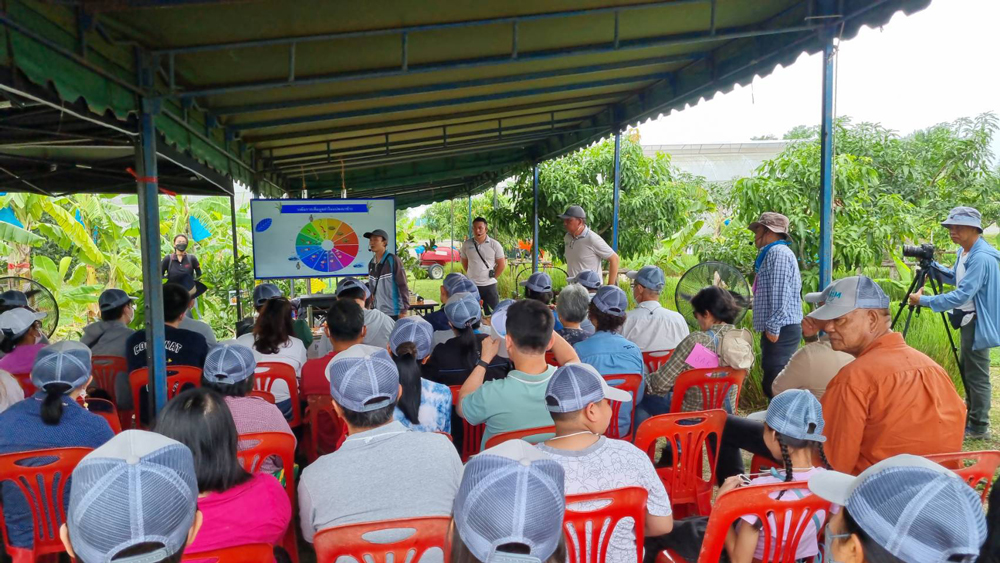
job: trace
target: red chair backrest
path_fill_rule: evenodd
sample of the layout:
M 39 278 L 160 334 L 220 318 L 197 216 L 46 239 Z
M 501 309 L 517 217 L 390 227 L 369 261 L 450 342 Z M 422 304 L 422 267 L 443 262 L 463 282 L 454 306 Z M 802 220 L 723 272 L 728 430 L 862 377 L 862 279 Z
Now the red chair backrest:
M 982 499 L 985 504 L 989 495 L 994 477 L 1000 464 L 1000 451 L 993 450 L 991 451 L 963 452 L 944 454 L 927 455 L 926 458 L 951 469 L 970 485 L 974 489 L 983 483 Z M 967 461 L 972 462 L 966 465 Z
M 603 376 L 608 385 L 629 392 L 633 400 L 628 404 L 631 411 L 630 421 L 634 421 L 635 417 L 636 400 L 639 388 L 643 383 L 643 376 L 640 374 L 616 374 Z M 611 422 L 606 433 L 607 437 L 615 439 L 624 439 L 619 426 L 619 413 L 624 403 L 616 401 L 610 401 L 612 408 L 612 413 Z
M 328 395 L 308 395 L 307 399 L 306 414 L 306 423 L 308 427 L 308 439 L 303 441 L 305 453 L 308 462 L 311 463 L 317 459 L 321 453 L 329 453 L 334 451 L 335 447 L 328 451 L 321 452 L 319 445 L 321 424 L 325 421 L 329 421 L 329 426 L 333 426 L 336 435 L 331 437 L 335 443 L 341 443 L 347 431 L 346 425 L 337 414 L 333 407 L 332 397 Z
M 120 419 L 116 408 L 113 402 L 103 398 L 87 397 L 84 402 L 84 405 L 90 412 L 103 418 L 107 421 L 114 434 L 119 434 L 122 430 Z M 100 407 L 96 410 L 91 408 L 92 405 Z
M 302 414 L 299 396 L 298 383 L 294 368 L 288 364 L 277 362 L 259 362 L 254 375 L 254 388 L 261 391 L 272 392 L 272 387 L 275 381 L 280 380 L 285 381 L 288 387 L 292 406 L 292 417 L 288 425 L 293 428 L 302 425 Z
M 642 353 L 644 365 L 645 365 L 649 373 L 656 372 L 671 356 L 674 350 L 662 350 L 660 351 L 648 351 Z
M 261 432 L 257 433 L 248 433 L 239 435 L 237 458 L 242 468 L 251 473 L 256 473 L 260 471 L 264 461 L 272 456 L 281 459 L 285 477 L 285 486 L 290 501 L 294 505 L 296 494 L 294 479 L 294 462 L 295 440 L 294 435 L 281 432 Z
M 797 560 L 796 553 L 799 543 L 811 527 L 816 528 L 817 519 L 820 525 L 814 532 L 818 535 L 823 531 L 822 527 L 829 513 L 831 503 L 809 493 L 805 481 L 740 487 L 718 497 L 713 507 L 698 559 L 698 563 L 719 562 L 727 534 L 733 523 L 745 516 L 756 516 L 763 525 L 759 532 L 764 539 L 764 551 L 761 561 L 765 563 L 793 563 Z M 806 491 L 801 499 L 796 493 L 787 492 L 778 500 L 769 495 L 795 489 Z
M 546 364 L 557 367 L 561 365 L 556 361 L 555 354 L 551 351 L 546 351 L 545 358 Z
M 634 519 L 634 529 L 636 540 L 637 563 L 642 563 L 647 491 L 639 486 L 613 490 L 566 496 L 566 510 L 563 526 L 566 539 L 567 561 L 574 563 L 604 563 L 611 537 L 619 522 L 626 518 Z M 596 503 L 597 507 L 591 508 L 581 503 Z
M 167 401 L 171 400 L 188 385 L 201 386 L 202 369 L 194 366 L 167 365 Z M 129 381 L 133 399 L 133 404 L 138 410 L 140 402 L 140 390 L 149 384 L 149 375 L 148 368 L 143 367 L 132 371 L 129 375 Z M 136 416 L 136 426 L 141 428 L 141 423 Z
M 747 371 L 728 367 L 718 367 L 689 370 L 680 374 L 675 381 L 671 403 L 671 413 L 683 412 L 683 403 L 685 395 L 690 388 L 700 391 L 702 398 L 702 410 L 722 409 L 725 400 L 734 386 L 736 390 L 733 410 L 738 406 L 740 391 Z
M 11 374 L 21 387 L 26 397 L 33 395 L 38 390 L 31 381 L 30 377 L 30 373 L 20 373 L 18 374 Z
M 750 470 L 750 475 L 758 475 L 771 468 L 783 469 L 783 464 L 777 463 L 769 458 L 758 454 L 754 454 L 751 461 Z
M 266 544 L 252 544 L 196 553 L 186 554 L 181 559 L 182 563 L 265 563 L 274 561 L 273 546 Z
M 701 513 L 706 514 L 710 509 L 710 500 L 716 473 L 716 464 L 727 413 L 721 409 L 703 412 L 666 414 L 654 416 L 642 422 L 638 428 L 634 444 L 654 461 L 656 445 L 658 438 L 667 438 L 673 463 L 658 465 L 656 469 L 674 505 L 697 504 Z M 704 470 L 705 456 L 709 465 L 707 476 Z M 708 439 L 714 434 L 714 446 Z
M 463 435 L 460 453 L 461 460 L 465 463 L 471 456 L 480 452 L 482 448 L 482 441 L 485 431 L 485 423 L 476 425 L 472 425 L 463 419 L 462 420 Z M 456 409 L 459 404 L 459 397 L 460 385 L 450 386 L 452 394 L 453 405 Z
M 319 531 L 314 538 L 314 545 L 317 556 L 317 563 L 335 563 L 340 556 L 353 557 L 357 562 L 386 563 L 388 555 L 392 553 L 392 561 L 396 563 L 411 562 L 418 562 L 426 551 L 436 547 L 444 550 L 451 519 L 449 516 L 390 520 L 341 526 Z M 366 539 L 366 535 L 385 530 L 413 530 L 407 537 L 390 543 L 384 543 Z M 445 561 L 449 557 L 445 552 Z
M 0 454 L 0 481 L 8 481 L 17 487 L 26 499 L 31 511 L 34 530 L 33 549 L 28 550 L 35 556 L 65 551 L 59 535 L 59 529 L 66 520 L 66 508 L 63 501 L 67 483 L 72 471 L 84 456 L 91 452 L 90 448 L 72 447 L 36 450 L 27 452 Z M 0 527 L 8 553 L 13 555 L 14 549 L 10 545 L 5 524 L 0 510 Z M 34 466 L 23 465 L 27 460 L 44 465 Z
M 524 439 L 535 436 L 542 438 L 547 434 L 555 434 L 555 426 L 544 426 L 500 433 L 489 438 L 486 442 L 484 449 L 488 449 L 510 440 L 520 439 Z
M 98 388 L 102 389 L 110 395 L 112 401 L 117 402 L 116 389 L 115 384 L 118 374 L 123 374 L 128 372 L 128 367 L 125 358 L 117 356 L 111 356 L 97 355 L 92 357 L 92 361 L 91 374 L 94 379 L 93 384 Z
M 254 389 L 249 392 L 247 396 L 258 397 L 263 399 L 271 404 L 275 404 L 276 402 L 274 395 L 270 392 L 258 390 Z

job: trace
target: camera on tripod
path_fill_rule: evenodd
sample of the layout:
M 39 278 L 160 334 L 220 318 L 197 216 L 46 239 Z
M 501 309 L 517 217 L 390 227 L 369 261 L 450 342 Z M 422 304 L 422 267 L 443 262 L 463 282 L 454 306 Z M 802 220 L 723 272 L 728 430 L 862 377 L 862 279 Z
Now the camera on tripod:
M 903 245 L 902 249 L 902 253 L 904 257 L 916 258 L 922 261 L 933 261 L 936 248 L 933 244 L 928 243 L 924 243 L 918 246 L 908 245 Z

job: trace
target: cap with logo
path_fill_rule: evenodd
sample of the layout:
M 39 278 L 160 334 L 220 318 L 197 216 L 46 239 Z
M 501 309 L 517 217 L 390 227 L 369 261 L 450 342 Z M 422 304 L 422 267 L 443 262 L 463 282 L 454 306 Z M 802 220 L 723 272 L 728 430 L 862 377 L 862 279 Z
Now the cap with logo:
M 630 271 L 626 273 L 627 277 L 642 286 L 653 291 L 658 292 L 662 291 L 665 285 L 665 276 L 662 269 L 654 265 L 647 265 L 636 271 Z
M 112 288 L 104 290 L 99 297 L 98 303 L 100 311 L 109 311 L 133 302 L 136 298 L 128 295 L 124 290 Z
M 367 284 L 355 278 L 344 278 L 338 284 L 335 293 L 338 297 L 345 291 L 358 288 L 362 289 L 366 300 L 372 295 Z
M 264 283 L 255 287 L 253 291 L 253 299 L 256 307 L 261 307 L 270 299 L 282 297 L 284 295 L 276 285 L 269 283 Z
M 482 316 L 482 312 L 478 296 L 468 293 L 457 293 L 450 296 L 443 308 L 449 323 L 456 328 L 461 329 L 470 327 L 481 320 Z
M 605 285 L 600 288 L 594 296 L 591 302 L 602 312 L 616 316 L 625 316 L 628 306 L 628 300 L 624 291 L 618 287 L 613 285 Z
M 747 228 L 753 232 L 762 227 L 767 229 L 777 234 L 782 234 L 787 235 L 789 232 L 790 223 L 788 218 L 782 214 L 774 212 L 763 212 L 760 216 L 757 221 L 751 223 Z
M 941 223 L 942 226 L 970 226 L 978 229 L 981 234 L 983 232 L 982 223 L 982 217 L 980 212 L 976 209 L 972 207 L 962 206 L 952 208 L 946 220 Z
M 363 234 L 364 238 L 381 237 L 387 241 L 389 238 L 386 232 L 382 229 L 376 229 L 370 232 L 366 232 Z
M 192 453 L 187 446 L 160 434 L 137 430 L 126 430 L 84 457 L 73 471 L 67 517 L 70 541 L 79 560 L 97 563 L 137 563 L 163 560 L 177 553 L 185 547 L 197 508 L 198 489 Z M 119 553 L 144 543 L 162 544 L 161 548 L 153 552 L 118 558 Z
M 87 383 L 91 376 L 92 354 L 91 349 L 77 341 L 70 341 L 66 340 L 47 346 L 38 351 L 31 372 L 31 383 L 39 389 L 45 390 L 50 384 L 65 384 L 69 386 L 67 392 L 80 388 Z
M 567 209 L 563 214 L 559 215 L 559 219 L 567 219 L 571 218 L 586 219 L 586 214 L 583 208 L 577 205 L 574 205 L 567 208 Z
M 368 412 L 380 409 L 397 401 L 399 390 L 399 375 L 395 364 L 386 349 L 362 344 L 357 344 L 334 356 L 327 366 L 326 375 L 330 382 L 332 398 L 343 408 L 356 412 Z
M 231 341 L 218 344 L 211 348 L 204 361 L 203 377 L 207 381 L 223 384 L 236 384 L 246 380 L 253 375 L 257 364 L 254 352 L 251 348 L 235 341 Z
M 831 471 L 820 472 L 809 479 L 809 489 L 821 498 L 845 507 L 852 518 L 868 536 L 888 552 L 906 563 L 943 562 L 970 562 L 976 560 L 986 536 L 986 525 L 981 501 L 977 493 L 949 469 L 922 457 L 902 453 L 872 465 L 857 476 Z
M 772 429 L 782 435 L 801 440 L 825 443 L 826 439 L 823 435 L 824 419 L 821 404 L 810 391 L 798 389 L 791 389 L 783 392 L 773 398 L 766 411 L 753 413 L 747 417 L 752 420 L 762 420 Z
M 570 363 L 556 369 L 547 386 L 545 397 L 547 408 L 550 412 L 565 413 L 580 411 L 590 404 L 599 402 L 604 399 L 622 402 L 632 402 L 631 394 L 626 391 L 609 386 L 606 381 L 593 366 L 583 363 Z
M 603 282 L 601 275 L 597 272 L 592 270 L 583 270 L 576 276 L 567 278 L 567 283 L 577 283 L 590 290 L 596 289 L 602 286 Z
M 535 272 L 530 275 L 527 280 L 519 282 L 519 285 L 539 293 L 550 292 L 552 291 L 552 281 L 550 275 L 544 272 Z
M 0 304 L 6 307 L 28 307 L 27 297 L 25 293 L 17 290 L 7 290 L 0 294 Z
M 411 316 L 399 319 L 389 337 L 389 344 L 394 353 L 398 354 L 398 347 L 404 343 L 411 342 L 416 346 L 416 360 L 422 360 L 431 354 L 433 346 L 433 326 L 420 316 Z
M 17 339 L 24 335 L 36 322 L 46 317 L 46 313 L 42 312 L 35 312 L 25 308 L 16 308 L 3 312 L 0 316 L 0 332 L 2 332 L 4 339 L 10 338 Z
M 889 299 L 880 286 L 866 276 L 852 276 L 835 281 L 823 291 L 824 305 L 811 312 L 808 316 L 818 320 L 831 320 L 839 318 L 857 309 L 888 309 L 890 305 Z
M 454 519 L 456 530 L 461 540 L 475 558 L 484 563 L 539 562 L 547 560 L 556 551 L 563 534 L 562 526 L 565 509 L 564 471 L 561 465 L 546 454 L 522 440 L 511 440 L 473 456 L 465 467 L 461 483 L 454 502 Z M 523 544 L 529 551 L 526 555 L 497 551 L 503 544 Z
M 462 274 L 454 273 L 446 277 L 443 283 L 446 292 L 450 296 L 460 293 L 467 293 L 475 295 L 478 300 L 480 298 L 479 289 L 471 279 Z

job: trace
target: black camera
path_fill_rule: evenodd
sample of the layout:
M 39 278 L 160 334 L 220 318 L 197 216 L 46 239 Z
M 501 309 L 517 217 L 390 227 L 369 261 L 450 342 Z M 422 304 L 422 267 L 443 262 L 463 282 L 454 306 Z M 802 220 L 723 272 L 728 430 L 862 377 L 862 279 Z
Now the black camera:
M 491 279 L 495 278 L 495 271 L 494 269 L 490 269 L 488 272 L 488 277 Z
M 934 259 L 935 249 L 935 245 L 928 243 L 924 243 L 919 246 L 905 245 L 902 248 L 902 253 L 904 257 L 918 258 L 917 259 L 930 261 Z

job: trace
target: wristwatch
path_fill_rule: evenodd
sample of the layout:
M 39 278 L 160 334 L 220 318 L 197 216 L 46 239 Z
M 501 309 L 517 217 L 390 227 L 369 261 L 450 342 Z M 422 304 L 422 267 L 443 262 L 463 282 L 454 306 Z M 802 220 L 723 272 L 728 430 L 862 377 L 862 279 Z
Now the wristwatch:
M 481 367 L 485 369 L 488 369 L 490 365 L 489 363 L 481 359 L 476 363 L 477 367 Z

